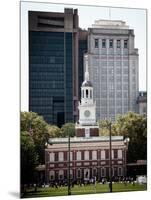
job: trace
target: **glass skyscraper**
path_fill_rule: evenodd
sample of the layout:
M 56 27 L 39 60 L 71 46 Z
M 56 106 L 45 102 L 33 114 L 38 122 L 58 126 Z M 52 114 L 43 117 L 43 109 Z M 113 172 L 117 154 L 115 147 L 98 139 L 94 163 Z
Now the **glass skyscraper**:
M 78 98 L 78 57 L 78 34 L 78 19 L 77 10 L 69 9 L 65 9 L 65 13 L 30 12 L 29 13 L 29 110 L 37 113 L 43 116 L 46 121 L 51 124 L 55 124 L 59 126 L 67 122 L 74 122 L 77 116 L 76 105 Z

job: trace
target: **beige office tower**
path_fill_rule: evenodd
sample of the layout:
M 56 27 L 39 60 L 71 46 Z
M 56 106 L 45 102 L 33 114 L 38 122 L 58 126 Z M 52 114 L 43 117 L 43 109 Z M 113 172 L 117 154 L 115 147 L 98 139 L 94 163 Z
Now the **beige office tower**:
M 96 101 L 96 116 L 97 120 L 108 119 L 115 120 L 118 114 L 123 114 L 129 111 L 137 112 L 137 98 L 139 93 L 138 80 L 138 49 L 135 48 L 134 41 L 135 37 L 134 32 L 125 22 L 116 20 L 97 20 L 88 31 L 88 47 L 89 69 L 90 79 L 92 82 L 94 90 L 94 98 Z

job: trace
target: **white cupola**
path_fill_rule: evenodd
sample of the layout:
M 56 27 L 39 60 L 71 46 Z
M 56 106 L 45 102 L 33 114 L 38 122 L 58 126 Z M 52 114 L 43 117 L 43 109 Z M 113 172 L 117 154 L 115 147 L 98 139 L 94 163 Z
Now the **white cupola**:
M 93 89 L 92 84 L 89 79 L 88 64 L 88 55 L 85 55 L 85 77 L 84 75 L 85 79 L 83 83 L 82 82 L 81 91 L 81 104 L 92 104 L 93 102 Z
M 88 56 L 87 53 L 84 57 L 85 67 L 85 74 L 84 78 L 85 78 L 84 82 L 82 83 L 81 90 L 81 102 L 79 102 L 79 123 L 82 125 L 95 125 L 96 123 L 96 110 L 95 112 L 96 107 L 95 102 L 93 100 L 93 88 L 92 84 L 89 79 L 88 64 Z

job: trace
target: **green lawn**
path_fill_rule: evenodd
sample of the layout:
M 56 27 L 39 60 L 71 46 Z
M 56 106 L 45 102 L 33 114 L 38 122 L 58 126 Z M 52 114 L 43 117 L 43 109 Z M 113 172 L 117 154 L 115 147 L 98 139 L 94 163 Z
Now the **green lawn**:
M 26 194 L 22 195 L 22 198 L 37 197 L 42 197 L 57 196 L 61 196 L 68 195 L 68 189 L 67 187 L 63 187 L 53 188 L 49 187 L 47 188 L 37 188 L 37 192 L 34 192 L 34 189 L 31 189 L 27 190 Z M 71 188 L 71 195 L 88 194 L 100 193 L 104 193 L 109 192 L 109 188 L 108 184 L 103 184 L 105 185 L 100 184 L 96 184 L 96 188 L 92 183 L 91 185 L 79 186 L 75 185 L 74 188 Z M 147 186 L 145 185 L 141 185 L 137 184 L 133 185 L 129 183 L 126 185 L 125 185 L 122 183 L 114 183 L 113 186 L 113 192 L 118 192 L 135 191 L 140 191 L 147 190 Z

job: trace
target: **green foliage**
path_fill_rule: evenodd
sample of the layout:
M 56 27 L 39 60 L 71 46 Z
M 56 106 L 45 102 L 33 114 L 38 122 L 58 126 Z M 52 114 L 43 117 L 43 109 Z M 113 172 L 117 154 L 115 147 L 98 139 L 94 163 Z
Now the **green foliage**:
M 61 132 L 60 128 L 54 125 L 47 125 L 48 134 L 50 138 L 59 137 L 61 137 Z
M 128 162 L 136 162 L 137 160 L 146 159 L 147 159 L 147 118 L 142 115 L 133 112 L 129 112 L 124 115 L 119 115 L 116 120 L 115 123 L 112 123 L 111 130 L 112 135 L 121 135 L 125 137 L 129 137 L 130 139 L 128 151 Z M 108 120 L 103 120 L 99 122 L 100 130 L 100 135 L 109 135 L 109 127 L 110 121 Z
M 110 131 L 110 127 L 111 121 L 106 119 L 107 120 L 103 120 L 99 121 L 99 135 L 102 136 L 108 136 Z M 111 128 L 112 135 L 117 135 L 116 128 L 115 124 L 113 124 L 112 123 Z
M 33 140 L 35 145 L 35 149 L 39 157 L 38 159 L 39 163 L 44 163 L 44 153 L 45 143 L 49 137 L 49 135 L 47 127 L 48 124 L 44 121 L 43 117 L 39 116 L 37 113 L 31 112 L 21 112 L 21 131 L 27 131 L 31 136 Z
M 109 134 L 109 125 L 110 121 L 106 119 L 107 120 L 103 120 L 99 121 L 99 135 L 102 136 L 108 136 Z
M 61 128 L 61 137 L 68 137 L 69 134 L 71 136 L 69 137 L 74 137 L 75 135 L 75 124 L 73 123 L 68 123 L 64 124 Z
M 54 125 L 50 125 L 45 122 L 43 118 L 36 113 L 32 112 L 21 112 L 21 164 L 21 184 L 30 183 L 31 183 L 36 180 L 35 179 L 34 173 L 35 175 L 35 167 L 45 162 L 44 156 L 45 144 L 48 139 L 54 137 L 67 137 L 69 134 L 72 138 L 75 134 L 75 124 L 71 123 L 66 123 L 68 124 L 63 125 L 61 129 Z
M 128 154 L 128 161 L 131 162 L 136 162 L 137 160 L 146 159 L 147 159 L 147 118 L 142 115 L 131 112 L 129 112 L 126 114 L 118 117 L 116 123 L 116 129 L 119 134 L 124 136 L 125 137 L 129 137 L 130 139 Z

